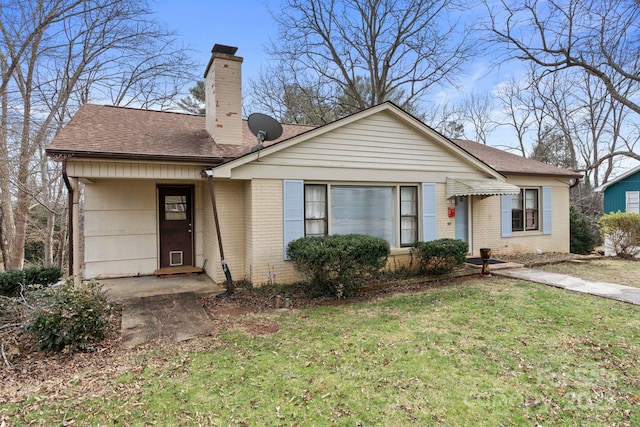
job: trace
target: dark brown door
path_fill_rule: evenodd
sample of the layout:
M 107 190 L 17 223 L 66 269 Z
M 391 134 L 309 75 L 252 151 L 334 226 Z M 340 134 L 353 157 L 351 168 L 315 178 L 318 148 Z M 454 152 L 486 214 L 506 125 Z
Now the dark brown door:
M 193 186 L 158 186 L 159 200 L 159 221 L 160 243 L 160 268 L 186 266 L 193 266 Z

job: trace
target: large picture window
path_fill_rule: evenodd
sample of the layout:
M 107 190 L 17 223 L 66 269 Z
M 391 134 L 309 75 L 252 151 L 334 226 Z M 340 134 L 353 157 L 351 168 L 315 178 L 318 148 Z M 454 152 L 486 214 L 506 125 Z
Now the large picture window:
M 538 189 L 521 189 L 520 193 L 512 196 L 512 231 L 516 231 L 539 230 L 539 193 Z
M 391 246 L 409 247 L 419 240 L 419 197 L 418 186 L 369 186 L 314 184 L 304 184 L 304 236 L 322 236 L 330 234 L 363 234 L 382 238 L 388 241 Z
M 394 187 L 356 186 L 331 186 L 331 234 L 363 234 L 386 239 L 393 247 L 396 243 L 395 232 L 397 223 L 395 217 Z

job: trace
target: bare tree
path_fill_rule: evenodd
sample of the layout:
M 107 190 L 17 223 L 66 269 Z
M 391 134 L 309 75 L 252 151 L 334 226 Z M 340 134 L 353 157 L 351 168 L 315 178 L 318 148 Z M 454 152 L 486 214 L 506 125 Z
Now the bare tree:
M 472 92 L 470 96 L 463 101 L 461 109 L 463 119 L 472 126 L 474 135 L 468 137 L 487 146 L 488 138 L 497 125 L 492 116 L 494 108 L 494 103 L 487 93 L 482 94 L 478 92 Z
M 511 0 L 501 0 L 496 7 L 494 2 L 486 2 L 490 17 L 489 27 L 498 42 L 502 43 L 517 58 L 533 63 L 547 74 L 572 69 L 579 69 L 600 80 L 613 99 L 640 115 L 640 107 L 635 96 L 640 88 L 640 3 L 635 0 L 531 0 L 526 2 Z
M 459 106 L 448 103 L 445 103 L 440 105 L 435 104 L 427 110 L 422 120 L 431 127 L 446 137 L 454 139 L 461 138 L 465 135 L 463 112 Z
M 350 109 L 362 110 L 402 94 L 396 101 L 401 108 L 409 108 L 418 104 L 421 98 L 436 84 L 454 82 L 461 65 L 472 55 L 472 47 L 467 38 L 468 34 L 449 13 L 452 8 L 452 0 L 288 0 L 274 17 L 280 28 L 278 39 L 270 48 L 270 54 L 281 64 L 289 64 L 296 75 L 303 75 L 322 84 L 322 93 L 333 97 L 332 104 L 339 105 L 340 101 L 348 98 Z M 362 87 L 363 83 L 369 86 L 365 91 Z
M 640 136 L 637 126 L 629 120 L 630 109 L 613 98 L 602 81 L 579 69 L 563 73 L 546 73 L 532 64 L 528 73 L 519 82 L 513 81 L 500 87 L 499 96 L 507 114 L 503 120 L 516 130 L 523 155 L 530 156 L 554 165 L 583 172 L 589 189 L 606 182 L 620 158 L 638 158 L 637 146 Z M 619 92 L 630 96 L 629 89 L 619 87 Z
M 258 77 L 250 81 L 249 92 L 249 101 L 247 105 L 251 112 L 262 111 L 286 123 L 291 123 L 315 125 L 323 125 L 338 119 L 335 106 L 331 100 L 335 98 L 328 87 L 322 84 L 322 81 L 302 72 L 297 72 L 290 64 L 280 63 L 267 69 L 262 69 Z
M 531 124 L 530 116 L 531 118 L 532 111 L 529 106 L 528 92 L 523 90 L 522 83 L 514 78 L 500 85 L 497 91 L 497 98 L 504 108 L 504 117 L 503 121 L 500 125 L 508 126 L 514 130 L 517 139 L 518 145 L 517 149 L 524 158 L 527 154 L 526 146 L 527 144 L 527 137 Z M 515 148 L 508 145 L 506 148 Z
M 0 22 L 0 63 L 2 72 L 1 117 L 4 125 L 0 143 L 0 153 L 3 169 L 0 178 L 0 204 L 2 208 L 4 247 L 3 256 L 8 268 L 22 268 L 24 261 L 24 252 L 30 210 L 39 205 L 54 216 L 59 214 L 60 192 L 50 190 L 60 184 L 55 181 L 60 172 L 47 162 L 43 149 L 78 107 L 91 99 L 122 105 L 167 107 L 182 85 L 192 79 L 184 49 L 172 45 L 170 34 L 153 22 L 144 2 L 129 0 L 96 0 L 88 1 L 66 0 L 7 0 L 2 3 L 2 18 Z M 53 262 L 50 236 L 45 236 L 47 249 L 46 262 Z M 45 231 L 50 234 L 55 230 L 55 218 L 51 217 Z

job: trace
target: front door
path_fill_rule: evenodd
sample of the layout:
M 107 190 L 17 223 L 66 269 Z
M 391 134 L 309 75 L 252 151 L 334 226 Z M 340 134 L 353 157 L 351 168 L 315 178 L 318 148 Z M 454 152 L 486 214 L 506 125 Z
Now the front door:
M 186 266 L 193 266 L 193 194 L 193 186 L 158 186 L 159 209 L 160 257 L 160 268 Z
M 468 196 L 456 196 L 455 223 L 455 238 L 463 241 L 469 243 L 469 215 Z

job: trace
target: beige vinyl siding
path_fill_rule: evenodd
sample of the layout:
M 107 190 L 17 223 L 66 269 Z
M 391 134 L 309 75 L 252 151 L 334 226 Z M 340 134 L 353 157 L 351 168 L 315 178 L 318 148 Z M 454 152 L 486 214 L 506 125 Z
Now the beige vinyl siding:
M 232 173 L 232 178 L 243 179 L 250 177 L 316 180 L 329 177 L 333 180 L 348 181 L 409 182 L 444 182 L 445 174 L 453 176 L 482 178 L 486 176 L 441 143 L 405 124 L 389 113 L 382 113 L 374 116 L 367 117 L 330 132 L 302 142 L 249 163 L 235 168 Z
M 103 181 L 85 186 L 84 196 L 84 257 L 86 278 L 127 276 L 141 274 L 152 274 L 157 267 L 157 215 L 155 186 L 153 182 Z
M 137 162 L 127 161 L 109 160 L 95 161 L 75 159 L 70 159 L 67 164 L 67 172 L 69 176 L 77 176 L 91 180 L 108 178 L 143 179 L 197 180 L 202 180 L 200 173 L 205 166 L 177 162 L 163 163 L 144 161 Z
M 119 277 L 138 275 L 151 275 L 158 267 L 158 241 L 157 194 L 155 181 L 101 180 L 84 186 L 84 273 L 86 278 Z M 197 183 L 194 209 L 195 231 L 195 250 L 194 257 L 196 265 L 203 265 L 203 239 L 202 200 L 199 196 L 201 183 Z

